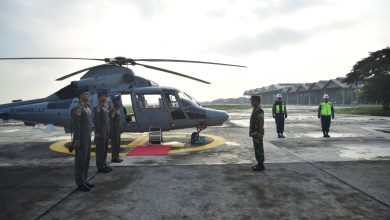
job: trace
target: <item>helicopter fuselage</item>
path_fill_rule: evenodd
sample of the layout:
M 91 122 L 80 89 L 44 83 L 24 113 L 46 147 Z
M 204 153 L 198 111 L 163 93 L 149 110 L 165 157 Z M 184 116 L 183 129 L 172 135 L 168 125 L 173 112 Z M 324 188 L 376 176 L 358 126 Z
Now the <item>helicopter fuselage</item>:
M 78 105 L 79 101 L 75 94 L 75 89 L 81 87 L 88 87 L 91 95 L 89 102 L 91 108 L 98 104 L 98 98 L 96 92 L 99 88 L 108 90 L 108 104 L 112 106 L 109 95 L 120 94 L 124 105 L 121 109 L 121 124 L 122 132 L 146 132 L 152 127 L 157 127 L 164 131 L 186 128 L 212 126 L 222 125 L 228 118 L 227 112 L 206 108 L 201 106 L 190 96 L 172 87 L 164 87 L 158 86 L 151 81 L 134 75 L 131 69 L 125 67 L 107 64 L 91 69 L 78 81 L 73 82 L 52 95 L 45 98 L 28 101 L 19 101 L 12 103 L 0 105 L 0 119 L 12 119 L 24 121 L 26 125 L 43 124 L 51 124 L 65 128 L 65 132 L 71 132 L 71 109 Z

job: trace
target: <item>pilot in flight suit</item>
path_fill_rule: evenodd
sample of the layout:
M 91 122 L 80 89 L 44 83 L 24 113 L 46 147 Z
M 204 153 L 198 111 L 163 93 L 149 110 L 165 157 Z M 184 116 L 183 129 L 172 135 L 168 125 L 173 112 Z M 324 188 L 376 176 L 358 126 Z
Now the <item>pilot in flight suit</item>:
M 120 144 L 121 142 L 120 137 L 121 133 L 120 122 L 120 114 L 121 100 L 120 95 L 115 95 L 112 97 L 113 107 L 110 111 L 109 115 L 110 121 L 110 132 L 111 140 L 112 158 L 111 162 L 114 163 L 119 163 L 123 161 L 123 160 L 119 158 Z
M 90 191 L 95 185 L 88 183 L 87 179 L 90 159 L 91 145 L 91 112 L 88 104 L 89 97 L 88 88 L 83 88 L 78 90 L 78 95 L 80 103 L 76 107 L 71 110 L 72 123 L 72 127 L 73 137 L 72 144 L 75 149 L 75 181 L 78 186 L 78 190 L 85 191 Z
M 95 137 L 96 151 L 96 165 L 99 173 L 107 173 L 112 171 L 112 168 L 108 165 L 106 161 L 108 148 L 109 130 L 109 121 L 108 117 L 109 111 L 108 107 L 106 104 L 106 100 L 107 90 L 98 90 L 98 105 L 94 107 L 94 114 L 93 118 L 94 126 Z

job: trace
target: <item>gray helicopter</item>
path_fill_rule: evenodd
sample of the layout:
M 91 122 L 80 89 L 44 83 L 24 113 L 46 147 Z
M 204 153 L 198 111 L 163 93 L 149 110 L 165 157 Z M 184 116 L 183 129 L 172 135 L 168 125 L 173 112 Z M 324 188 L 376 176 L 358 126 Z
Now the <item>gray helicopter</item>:
M 37 124 L 50 124 L 64 128 L 66 133 L 71 132 L 71 109 L 79 103 L 76 92 L 80 88 L 88 88 L 91 94 L 89 106 L 98 105 L 97 90 L 108 90 L 108 100 L 111 95 L 120 94 L 122 99 L 131 100 L 131 111 L 127 112 L 126 108 L 121 108 L 121 124 L 122 132 L 141 132 L 166 131 L 193 127 L 198 130 L 191 135 L 197 135 L 208 126 L 215 126 L 222 125 L 229 117 L 227 112 L 203 107 L 191 96 L 174 88 L 159 86 L 152 81 L 135 75 L 128 65 L 135 65 L 180 76 L 203 83 L 210 84 L 206 81 L 174 71 L 140 63 L 138 62 L 173 62 L 207 64 L 240 67 L 246 67 L 239 65 L 189 60 L 161 59 L 134 59 L 123 57 L 107 58 L 103 59 L 62 57 L 23 57 L 19 58 L 0 58 L 0 60 L 36 60 L 40 59 L 49 60 L 87 60 L 104 61 L 105 63 L 80 70 L 57 79 L 57 81 L 66 79 L 80 73 L 87 72 L 77 81 L 73 81 L 69 84 L 48 97 L 27 101 L 15 100 L 11 103 L 0 105 L 0 119 L 7 120 L 11 119 L 23 121 L 26 126 L 33 126 Z

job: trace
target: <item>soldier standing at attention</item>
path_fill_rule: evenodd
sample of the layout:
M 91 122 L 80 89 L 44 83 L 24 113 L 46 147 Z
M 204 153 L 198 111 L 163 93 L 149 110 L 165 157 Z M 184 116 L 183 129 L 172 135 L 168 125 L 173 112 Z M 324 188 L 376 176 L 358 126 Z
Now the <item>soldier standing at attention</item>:
M 90 109 L 88 105 L 89 95 L 88 88 L 78 89 L 79 105 L 72 109 L 71 113 L 72 121 L 73 138 L 72 143 L 75 149 L 75 181 L 78 186 L 78 190 L 87 192 L 91 190 L 95 185 L 88 183 L 87 179 L 90 159 L 91 145 L 91 113 Z
M 273 115 L 273 117 L 275 120 L 278 137 L 279 138 L 285 138 L 284 134 L 283 136 L 284 130 L 285 117 L 286 119 L 287 117 L 287 113 L 286 106 L 284 101 L 282 101 L 282 94 L 277 94 L 277 99 L 273 105 L 272 111 Z
M 106 99 L 107 91 L 103 90 L 98 90 L 98 105 L 94 107 L 94 124 L 96 151 L 96 163 L 97 169 L 99 173 L 107 173 L 112 171 L 112 168 L 107 165 L 106 161 L 108 148 L 109 122 L 108 113 L 109 115 L 109 110 L 106 104 Z
M 121 99 L 119 95 L 115 95 L 112 97 L 113 107 L 110 111 L 109 115 L 110 119 L 110 128 L 111 144 L 112 158 L 111 162 L 114 163 L 121 163 L 123 160 L 119 158 L 120 144 L 121 142 L 120 137 L 121 133 L 120 124 L 120 115 Z
M 263 146 L 264 126 L 264 112 L 261 108 L 260 106 L 261 98 L 260 96 L 251 96 L 251 104 L 253 108 L 253 109 L 250 120 L 250 127 L 249 136 L 252 137 L 254 146 L 255 156 L 258 163 L 257 165 L 252 167 L 252 170 L 257 171 L 261 171 L 265 169 L 264 164 L 264 150 Z
M 318 111 L 318 118 L 321 118 L 322 129 L 323 133 L 323 137 L 325 137 L 329 138 L 329 130 L 331 123 L 331 118 L 334 119 L 334 108 L 332 102 L 328 102 L 329 96 L 326 94 L 325 93 L 323 97 L 324 101 L 320 103 Z

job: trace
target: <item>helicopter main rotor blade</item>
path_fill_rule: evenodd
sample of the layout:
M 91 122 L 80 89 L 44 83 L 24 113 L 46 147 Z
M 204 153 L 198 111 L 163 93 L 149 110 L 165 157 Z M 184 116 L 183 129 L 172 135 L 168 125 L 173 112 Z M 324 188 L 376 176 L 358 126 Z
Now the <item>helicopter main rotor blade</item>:
M 105 61 L 105 59 L 91 58 L 85 58 L 67 57 L 19 57 L 15 58 L 0 58 L 0 60 L 88 60 L 101 61 Z
M 90 67 L 74 72 L 61 77 L 55 80 L 57 81 L 61 81 L 68 78 L 78 74 L 89 70 L 93 68 L 105 65 L 107 64 L 100 64 L 102 65 L 98 65 Z
M 173 71 L 166 69 L 165 69 L 158 67 L 148 65 L 144 64 L 136 63 L 136 65 L 139 65 L 144 67 L 147 68 L 156 70 L 169 73 L 183 77 L 187 78 L 200 82 L 207 84 L 211 84 L 211 83 L 200 79 L 183 74 Z
M 228 66 L 239 67 L 248 68 L 245 66 L 232 64 L 220 63 L 212 62 L 200 61 L 186 60 L 168 59 L 133 59 L 133 61 L 137 61 L 154 62 L 176 62 L 193 63 L 204 64 L 221 65 Z

